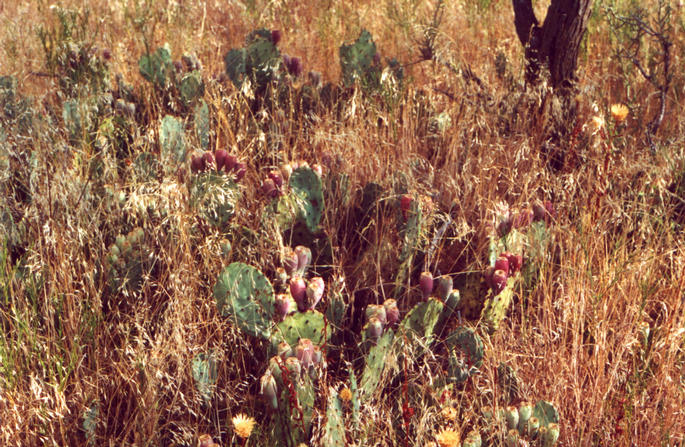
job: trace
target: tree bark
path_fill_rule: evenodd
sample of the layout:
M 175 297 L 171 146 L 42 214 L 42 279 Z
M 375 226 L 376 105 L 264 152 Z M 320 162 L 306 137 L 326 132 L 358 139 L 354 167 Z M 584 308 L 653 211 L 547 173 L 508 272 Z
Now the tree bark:
M 518 37 L 524 47 L 527 64 L 527 80 L 532 83 L 536 83 L 540 77 L 540 69 L 543 65 L 549 69 L 552 86 L 556 89 L 565 89 L 571 86 L 575 79 L 575 72 L 577 65 L 577 58 L 581 42 L 584 35 L 591 10 L 592 0 L 552 0 L 548 10 L 543 25 L 539 22 L 534 13 L 532 0 L 512 0 L 515 17 L 515 26 Z

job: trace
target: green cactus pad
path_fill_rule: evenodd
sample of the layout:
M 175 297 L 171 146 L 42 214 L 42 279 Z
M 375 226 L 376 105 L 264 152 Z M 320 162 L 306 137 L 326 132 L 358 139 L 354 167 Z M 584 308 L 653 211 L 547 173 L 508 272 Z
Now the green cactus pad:
M 275 77 L 276 72 L 281 62 L 280 53 L 277 47 L 271 42 L 270 37 L 271 33 L 267 30 L 257 30 L 249 35 L 246 40 L 246 47 L 239 49 L 233 49 L 228 52 L 224 59 L 227 74 L 234 84 L 240 89 L 245 79 L 249 79 L 258 88 L 262 88 Z
M 356 377 L 352 365 L 348 364 L 350 390 L 352 394 L 351 402 L 352 404 L 352 412 L 353 420 L 356 424 L 359 422 L 360 408 L 359 389 Z
M 196 388 L 206 405 L 210 404 L 217 378 L 217 367 L 216 362 L 213 356 L 200 353 L 193 358 L 192 363 L 192 374 Z
M 337 396 L 335 391 L 331 389 L 329 395 L 326 416 L 326 424 L 324 429 L 323 444 L 332 447 L 344 447 L 346 444 L 345 439 L 344 418 L 342 406 L 340 400 Z
M 219 274 L 214 289 L 214 294 L 220 314 L 224 316 L 231 316 L 241 330 L 252 336 L 258 336 L 264 338 L 269 338 L 271 334 L 272 319 L 274 311 L 274 292 L 272 286 L 266 277 L 258 269 L 243 263 L 237 262 L 229 265 Z
M 194 103 L 204 95 L 204 85 L 200 71 L 193 71 L 183 76 L 180 83 L 179 89 L 183 103 L 188 106 Z
M 459 291 L 455 289 L 450 292 L 444 302 L 443 309 L 440 315 L 437 323 L 435 333 L 440 334 L 456 311 L 460 301 L 460 295 Z
M 162 120 L 160 127 L 160 139 L 162 163 L 165 168 L 165 172 L 170 173 L 175 171 L 179 164 L 185 162 L 186 158 L 186 150 L 184 138 L 184 124 L 181 120 L 167 114 Z
M 201 148 L 206 151 L 209 150 L 210 119 L 209 108 L 206 102 L 202 98 L 194 108 L 194 126 L 197 139 Z
M 429 343 L 433 340 L 434 331 L 444 307 L 443 303 L 430 297 L 428 301 L 417 304 L 405 317 L 401 323 L 400 327 L 415 334 L 424 339 Z
M 301 338 L 305 338 L 310 339 L 315 345 L 320 345 L 330 337 L 330 330 L 327 330 L 324 315 L 317 311 L 311 310 L 304 312 L 298 312 L 285 318 L 282 322 L 277 325 L 272 342 L 272 347 L 276 347 L 281 341 L 285 341 L 291 346 L 295 347 Z
M 484 305 L 482 313 L 482 320 L 490 332 L 494 332 L 498 329 L 501 322 L 504 318 L 513 300 L 514 294 L 514 289 L 517 279 L 516 275 L 507 279 L 507 283 L 504 289 L 494 297 L 491 290 L 489 290 Z
M 460 300 L 458 306 L 458 310 L 467 318 L 478 318 L 482 311 L 485 298 L 485 287 L 482 280 L 482 272 L 466 272 L 454 275 L 454 288 L 458 290 L 460 295 Z
M 552 403 L 548 402 L 549 401 L 539 400 L 533 409 L 533 417 L 536 417 L 539 421 L 540 427 L 547 426 L 551 423 L 559 423 L 559 416 L 558 412 Z
M 446 339 L 445 343 L 450 353 L 448 369 L 449 379 L 456 383 L 462 383 L 477 372 L 482 364 L 483 354 L 483 344 L 480 338 L 472 328 L 460 327 L 449 335 Z
M 375 346 L 371 347 L 366 357 L 365 367 L 360 380 L 360 390 L 361 398 L 366 398 L 372 395 L 376 389 L 381 379 L 384 370 L 387 363 L 388 357 L 391 351 L 394 334 L 392 330 L 387 330 L 379 340 Z
M 290 177 L 289 184 L 298 207 L 298 217 L 304 221 L 308 229 L 313 233 L 317 232 L 323 212 L 324 206 L 324 201 L 321 178 L 310 168 L 304 166 L 294 170 Z
M 139 70 L 142 76 L 148 81 L 160 86 L 164 86 L 167 79 L 174 70 L 170 52 L 167 48 L 161 47 L 156 50 L 156 53 L 143 55 L 139 60 Z
M 360 36 L 353 44 L 347 45 L 342 45 L 339 50 L 343 80 L 348 87 L 358 81 L 364 86 L 375 87 L 379 84 L 381 71 L 380 67 L 374 61 L 377 51 L 371 35 L 367 30 L 362 30 Z
M 211 225 L 220 229 L 226 227 L 230 220 L 233 216 L 235 207 L 241 196 L 240 190 L 237 184 L 229 177 L 210 171 L 194 176 L 192 182 L 190 190 L 190 202 L 191 208 L 200 214 Z

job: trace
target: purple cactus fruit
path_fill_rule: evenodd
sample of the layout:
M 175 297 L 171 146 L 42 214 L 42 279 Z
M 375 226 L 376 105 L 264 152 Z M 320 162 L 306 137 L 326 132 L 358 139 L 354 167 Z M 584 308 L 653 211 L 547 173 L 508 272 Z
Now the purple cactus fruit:
M 290 60 L 290 64 L 288 67 L 288 71 L 292 76 L 297 77 L 301 76 L 303 71 L 303 65 L 301 59 L 298 57 L 291 57 Z
M 499 294 L 505 287 L 507 282 L 507 276 L 505 271 L 501 270 L 495 270 L 492 276 L 492 288 L 495 295 Z
M 496 260 L 494 266 L 495 270 L 500 270 L 504 271 L 507 276 L 509 276 L 510 269 L 508 256 L 505 255 L 507 254 L 501 254 Z
M 290 247 L 285 247 L 284 251 L 283 260 L 283 266 L 287 274 L 292 275 L 296 270 L 298 266 L 298 262 L 299 258 L 295 251 Z
M 278 190 L 276 186 L 273 181 L 273 180 L 267 178 L 262 182 L 261 187 L 261 191 L 265 196 L 270 198 L 274 198 L 278 196 Z
M 228 153 L 226 150 L 220 149 L 215 152 L 215 154 L 216 166 L 218 171 L 221 171 L 224 167 Z
M 235 166 L 235 171 L 236 181 L 240 181 L 244 176 L 246 172 L 246 167 L 245 163 L 241 162 L 237 162 Z
M 110 49 L 106 48 L 102 50 L 102 55 L 105 60 L 108 61 L 112 58 L 112 54 Z
M 545 201 L 543 205 L 547 214 L 547 218 L 549 222 L 550 222 L 556 219 L 556 211 L 554 206 L 552 202 L 550 201 Z
M 312 254 L 311 250 L 307 247 L 300 245 L 295 248 L 295 252 L 297 256 L 298 260 L 297 270 L 300 274 L 304 274 L 304 273 L 309 266 L 311 262 L 312 258 Z
M 385 309 L 387 324 L 393 325 L 399 322 L 400 318 L 400 313 L 397 304 L 396 300 L 392 299 L 386 299 L 383 304 Z
M 288 72 L 290 71 L 291 59 L 291 57 L 287 54 L 283 54 L 282 58 L 283 60 L 283 65 Z
M 543 204 L 538 202 L 533 205 L 533 220 L 536 222 L 546 220 L 547 212 L 546 208 Z
M 321 299 L 323 295 L 325 286 L 324 280 L 320 277 L 315 277 L 311 279 L 309 284 L 306 290 L 307 308 L 312 311 Z
M 223 168 L 225 172 L 229 172 L 235 168 L 238 162 L 236 156 L 228 153 L 225 155 L 223 163 Z
M 400 206 L 403 217 L 406 220 L 408 216 L 408 213 L 410 210 L 413 199 L 411 195 L 407 194 L 404 194 L 400 199 Z
M 306 303 L 306 286 L 304 281 L 301 276 L 295 276 L 290 279 L 289 287 L 291 295 L 296 303 L 299 311 L 303 312 L 307 310 Z
M 281 41 L 282 35 L 282 34 L 281 30 L 272 30 L 271 33 L 271 41 L 273 45 L 279 45 L 277 44 Z
M 506 252 L 501 255 L 508 259 L 509 273 L 510 276 L 520 271 L 522 264 L 522 255 L 518 254 L 518 255 L 508 252 Z
M 488 288 L 493 288 L 493 285 L 492 278 L 495 271 L 494 267 L 490 266 L 483 273 L 483 278 Z
M 317 88 L 321 86 L 322 82 L 322 76 L 320 72 L 316 71 L 310 71 L 308 74 L 308 79 L 311 85 Z
M 278 321 L 281 321 L 287 316 L 291 309 L 291 299 L 285 294 L 280 294 L 275 297 L 274 303 L 274 307 L 275 311 Z
M 368 322 L 372 318 L 377 318 L 384 326 L 387 322 L 387 317 L 385 307 L 382 305 L 369 304 L 366 309 L 365 314 Z
M 419 280 L 419 287 L 422 293 L 424 301 L 429 297 L 433 290 L 433 277 L 431 273 L 427 271 L 421 273 Z
M 280 172 L 276 170 L 273 170 L 268 173 L 268 177 L 272 180 L 278 189 L 282 188 L 283 183 L 283 179 Z
M 365 333 L 368 338 L 376 340 L 382 336 L 383 332 L 383 325 L 379 319 L 375 317 L 371 317 L 369 321 L 365 327 Z
M 381 58 L 380 53 L 376 52 L 374 55 L 373 61 L 375 65 L 380 65 L 381 61 Z
M 215 164 L 214 155 L 210 152 L 205 152 L 202 156 L 205 170 L 206 169 L 210 168 Z
M 452 278 L 448 275 L 443 275 L 437 278 L 436 295 L 443 301 L 445 301 L 451 292 L 453 288 L 453 282 Z
M 301 364 L 302 368 L 307 369 L 314 363 L 314 346 L 311 340 L 306 338 L 301 338 L 298 344 L 295 349 L 295 355 Z
M 203 169 L 203 158 L 198 156 L 192 156 L 191 159 L 191 172 L 196 174 L 202 171 Z

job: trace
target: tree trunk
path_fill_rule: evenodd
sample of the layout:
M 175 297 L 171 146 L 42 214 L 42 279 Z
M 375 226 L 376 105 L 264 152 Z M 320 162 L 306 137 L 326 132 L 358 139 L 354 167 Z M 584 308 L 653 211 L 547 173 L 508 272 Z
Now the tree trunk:
M 580 44 L 585 32 L 592 5 L 592 0 L 552 0 L 548 10 L 543 25 L 538 21 L 533 11 L 532 0 L 512 0 L 515 17 L 516 32 L 525 49 L 525 53 L 527 64 L 527 80 L 532 83 L 538 82 L 540 69 L 543 65 L 548 68 L 550 73 L 552 86 L 557 90 L 569 88 L 575 79 L 575 72 Z

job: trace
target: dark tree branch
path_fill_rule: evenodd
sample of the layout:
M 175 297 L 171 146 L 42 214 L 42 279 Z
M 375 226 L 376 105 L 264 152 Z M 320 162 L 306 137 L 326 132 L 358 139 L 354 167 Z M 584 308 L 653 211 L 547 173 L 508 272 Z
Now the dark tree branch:
M 518 37 L 524 48 L 528 45 L 531 35 L 531 29 L 534 27 L 539 27 L 539 23 L 535 15 L 532 4 L 532 0 L 512 0 L 515 17 L 515 26 Z

